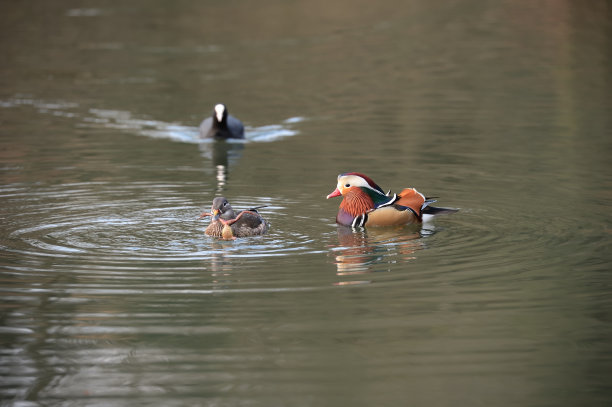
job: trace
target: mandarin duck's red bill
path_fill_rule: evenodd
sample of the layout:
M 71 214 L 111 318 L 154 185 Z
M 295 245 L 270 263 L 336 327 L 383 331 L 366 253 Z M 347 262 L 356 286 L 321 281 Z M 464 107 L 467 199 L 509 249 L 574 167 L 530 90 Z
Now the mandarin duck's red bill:
M 396 194 L 389 192 L 385 194 L 381 188 L 370 178 L 366 175 L 354 172 L 339 174 L 336 190 L 327 195 L 327 199 L 339 196 L 343 197 L 336 219 L 337 224 L 354 227 L 404 225 L 421 223 L 426 216 L 447 213 L 455 213 L 458 209 L 432 207 L 430 204 L 437 201 L 428 198 L 413 188 L 407 188 Z

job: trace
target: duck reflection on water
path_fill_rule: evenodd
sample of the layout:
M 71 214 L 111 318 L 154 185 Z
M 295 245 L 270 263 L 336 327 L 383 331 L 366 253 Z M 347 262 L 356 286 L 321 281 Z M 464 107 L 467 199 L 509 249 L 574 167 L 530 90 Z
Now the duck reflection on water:
M 207 259 L 203 265 L 203 269 L 210 271 L 211 282 L 214 289 L 226 289 L 230 288 L 231 284 L 236 282 L 235 271 L 233 264 L 227 250 L 231 245 L 231 241 L 215 240 L 210 242 L 211 257 Z
M 395 263 L 399 260 L 406 261 L 414 260 L 416 252 L 426 247 L 421 238 L 425 235 L 432 233 L 432 229 L 410 228 L 402 227 L 378 229 L 355 229 L 350 227 L 338 226 L 337 233 L 339 245 L 333 249 L 334 258 L 338 276 L 344 276 L 365 274 L 377 271 L 390 271 L 385 265 Z
M 212 140 L 208 140 L 199 144 L 199 148 L 203 157 L 210 161 L 215 175 L 216 187 L 216 191 L 220 192 L 224 190 L 228 182 L 230 168 L 237 164 L 241 158 L 245 146 L 243 141 Z
M 246 143 L 257 142 L 272 142 L 290 136 L 298 134 L 296 130 L 290 129 L 293 125 L 304 120 L 304 117 L 291 117 L 285 120 L 280 124 L 274 124 L 255 127 L 251 126 L 245 127 L 241 120 L 229 114 L 226 105 L 220 103 L 215 105 L 210 116 L 206 117 L 201 123 L 198 129 L 198 136 L 199 146 L 202 156 L 211 162 L 216 180 L 217 192 L 223 192 L 228 182 L 230 169 L 241 159 Z

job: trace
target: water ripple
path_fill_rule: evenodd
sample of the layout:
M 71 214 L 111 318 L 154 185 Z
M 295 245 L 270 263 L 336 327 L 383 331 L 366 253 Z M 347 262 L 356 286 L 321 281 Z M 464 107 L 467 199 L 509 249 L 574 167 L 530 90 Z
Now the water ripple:
M 31 261 L 42 257 L 89 258 L 104 263 L 131 261 L 175 263 L 183 261 L 199 261 L 222 258 L 249 258 L 253 259 L 287 255 L 297 252 L 303 253 L 314 250 L 312 238 L 306 234 L 295 233 L 287 234 L 280 230 L 274 230 L 274 212 L 282 211 L 283 207 L 271 205 L 271 199 L 264 197 L 247 197 L 233 203 L 237 208 L 255 205 L 268 205 L 260 210 L 264 216 L 271 219 L 272 230 L 269 235 L 229 242 L 219 241 L 204 235 L 203 231 L 207 224 L 207 220 L 196 220 L 203 207 L 195 202 L 177 206 L 176 192 L 181 186 L 148 185 L 144 184 L 116 185 L 100 183 L 94 185 L 88 184 L 71 184 L 25 190 L 14 187 L 3 188 L 2 192 L 9 197 L 10 205 L 19 205 L 21 221 L 15 224 L 14 230 L 8 230 L 7 250 L 26 256 Z M 61 200 L 53 202 L 54 198 L 70 196 L 69 204 Z M 41 207 L 36 203 L 42 198 L 52 201 Z M 186 185 L 182 187 L 190 189 L 195 185 Z
M 158 139 L 166 139 L 178 142 L 197 144 L 211 140 L 200 140 L 198 127 L 179 124 L 134 116 L 131 112 L 112 109 L 91 108 L 86 112 L 80 112 L 79 105 L 75 103 L 64 101 L 46 101 L 23 95 L 18 96 L 0 101 L 0 107 L 6 108 L 23 107 L 31 107 L 41 114 L 48 114 L 70 118 L 76 120 L 77 127 L 110 129 Z M 297 130 L 292 126 L 305 120 L 302 116 L 294 116 L 286 119 L 281 123 L 258 126 L 245 126 L 245 140 L 230 140 L 236 143 L 263 142 L 272 142 L 298 134 Z

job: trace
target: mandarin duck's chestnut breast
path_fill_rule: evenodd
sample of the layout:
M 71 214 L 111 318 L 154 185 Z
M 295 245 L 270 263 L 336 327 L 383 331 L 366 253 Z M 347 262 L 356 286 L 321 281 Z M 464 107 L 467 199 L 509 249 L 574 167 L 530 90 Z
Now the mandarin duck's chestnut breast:
M 444 213 L 453 213 L 458 209 L 430 207 L 435 200 L 429 199 L 413 188 L 406 188 L 397 194 L 389 192 L 385 193 L 373 180 L 366 175 L 354 172 L 339 174 L 336 189 L 326 197 L 329 198 L 340 196 L 343 197 L 336 219 L 336 223 L 347 226 L 385 226 L 414 224 L 421 223 L 426 216 Z

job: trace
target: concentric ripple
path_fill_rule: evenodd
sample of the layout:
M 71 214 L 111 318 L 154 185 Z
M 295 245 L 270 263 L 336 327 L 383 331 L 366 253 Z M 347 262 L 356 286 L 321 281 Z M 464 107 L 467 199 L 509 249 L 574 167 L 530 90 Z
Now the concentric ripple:
M 263 257 L 285 255 L 290 252 L 314 250 L 309 245 L 310 237 L 292 232 L 290 241 L 280 232 L 257 238 L 248 239 L 248 243 L 243 244 L 239 241 L 226 244 L 207 237 L 203 233 L 207 220 L 196 220 L 203 208 L 196 201 L 201 201 L 201 195 L 193 196 L 194 201 L 186 204 L 185 199 L 191 193 L 184 190 L 196 189 L 197 185 L 165 185 L 142 183 L 123 185 L 95 184 L 72 184 L 33 189 L 24 187 L 5 189 L 5 193 L 10 192 L 9 205 L 20 206 L 19 222 L 12 223 L 18 227 L 7 232 L 9 241 L 20 243 L 6 249 L 29 258 L 48 257 L 73 257 L 92 258 L 105 262 L 137 260 L 172 262 L 191 260 L 195 261 L 209 259 L 219 252 L 236 257 Z M 282 207 L 273 205 L 269 197 L 252 197 L 233 203 L 238 208 L 253 205 L 267 205 L 259 211 L 274 223 L 274 214 L 283 211 Z M 36 203 L 44 198 L 44 207 Z

